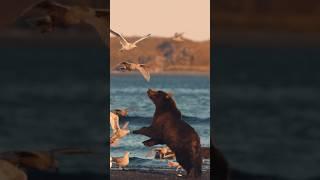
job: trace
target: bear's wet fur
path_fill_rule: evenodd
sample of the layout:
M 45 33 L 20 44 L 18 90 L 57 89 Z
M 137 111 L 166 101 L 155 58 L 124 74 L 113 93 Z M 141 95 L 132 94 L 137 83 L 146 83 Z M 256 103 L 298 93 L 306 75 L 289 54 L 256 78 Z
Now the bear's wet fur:
M 144 146 L 153 146 L 159 144 L 166 144 L 176 155 L 176 159 L 179 164 L 187 171 L 188 176 L 193 177 L 201 177 L 202 162 L 201 149 L 200 139 L 196 131 L 188 124 L 182 120 L 182 116 L 170 94 L 163 91 L 157 91 L 149 89 L 147 93 L 149 97 L 155 105 L 156 109 L 154 115 L 151 126 L 142 128 L 132 132 L 135 134 L 139 134 L 144 135 L 150 137 L 150 139 L 143 142 Z

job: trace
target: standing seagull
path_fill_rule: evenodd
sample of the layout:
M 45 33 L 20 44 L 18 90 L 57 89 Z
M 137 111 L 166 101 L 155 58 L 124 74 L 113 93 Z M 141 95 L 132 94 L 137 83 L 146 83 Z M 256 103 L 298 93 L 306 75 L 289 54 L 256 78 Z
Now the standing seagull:
M 146 81 L 150 81 L 150 73 L 147 69 L 147 66 L 145 64 L 141 64 L 126 62 L 122 62 L 118 64 L 114 69 L 122 72 L 129 71 L 131 71 L 138 70 L 142 75 Z
M 178 176 L 182 176 L 181 171 L 182 171 L 182 167 L 178 162 L 168 161 L 168 164 L 166 164 L 170 167 L 176 168 L 176 172 L 178 172 L 177 175 Z
M 137 47 L 137 45 L 136 44 L 145 39 L 149 38 L 152 35 L 150 34 L 149 34 L 139 39 L 132 43 L 130 43 L 124 38 L 122 34 L 116 32 L 110 29 L 110 32 L 114 35 L 116 36 L 120 39 L 120 43 L 122 47 L 120 50 L 121 52 L 125 50 L 127 50 L 125 51 L 131 50 Z
M 125 152 L 123 157 L 112 157 L 112 162 L 115 162 L 117 166 L 119 166 L 121 168 L 128 166 L 129 162 L 129 154 L 131 154 L 127 151 Z
M 152 152 L 154 152 L 152 151 L 156 152 L 155 158 L 158 159 L 171 159 L 175 158 L 175 155 L 169 147 L 165 146 L 161 147 L 152 149 L 151 153 Z
M 48 0 L 43 0 L 36 3 L 31 6 L 23 11 L 19 17 L 27 22 L 35 25 L 42 28 L 42 32 L 48 32 L 53 31 L 53 29 L 57 27 L 62 28 L 66 28 L 71 25 L 81 24 L 81 23 L 90 25 L 94 27 L 99 34 L 102 40 L 105 41 L 107 40 L 107 31 L 108 27 L 107 18 L 109 10 L 105 9 L 96 9 L 88 7 L 78 6 L 70 6 L 61 4 L 54 1 Z M 27 14 L 32 11 L 36 11 L 37 10 L 44 11 L 45 15 L 42 17 L 28 18 Z

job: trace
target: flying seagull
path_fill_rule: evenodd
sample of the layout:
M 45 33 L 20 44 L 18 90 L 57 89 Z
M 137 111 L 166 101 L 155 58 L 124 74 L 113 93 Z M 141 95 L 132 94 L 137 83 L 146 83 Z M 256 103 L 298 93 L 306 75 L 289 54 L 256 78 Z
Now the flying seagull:
M 111 110 L 111 112 L 119 116 L 120 116 L 124 117 L 128 115 L 128 109 L 115 109 Z
M 57 28 L 66 28 L 71 25 L 82 24 L 86 24 L 90 25 L 96 29 L 102 40 L 106 43 L 107 37 L 108 24 L 107 22 L 109 10 L 105 9 L 96 9 L 88 7 L 80 6 L 70 6 L 58 3 L 54 1 L 48 0 L 43 0 L 36 3 L 26 9 L 21 13 L 20 18 L 28 23 L 36 26 L 41 28 L 43 32 L 50 32 Z M 45 15 L 39 17 L 31 18 L 27 16 L 28 13 L 37 10 L 45 12 Z
M 124 72 L 127 71 L 131 71 L 138 70 L 142 75 L 146 81 L 150 81 L 150 73 L 147 68 L 148 68 L 145 64 L 141 64 L 128 62 L 122 62 L 118 64 L 114 69 L 118 71 Z
M 122 34 L 116 32 L 111 29 L 110 30 L 111 34 L 112 34 L 119 38 L 120 39 L 120 43 L 122 47 L 120 50 L 121 51 L 127 50 L 125 51 L 131 50 L 137 47 L 137 43 L 138 43 L 143 40 L 148 38 L 152 35 L 150 34 L 146 35 L 132 43 L 130 43 L 124 38 Z
M 130 130 L 129 131 L 128 126 L 129 122 L 126 122 L 121 128 L 119 124 L 119 116 L 116 114 L 112 112 L 110 112 L 110 125 L 112 129 L 112 134 L 110 138 L 110 144 L 111 146 L 115 146 L 121 138 L 122 138 L 128 134 L 129 134 Z
M 177 42 L 181 42 L 184 41 L 183 36 L 184 33 L 183 32 L 181 33 L 177 33 L 177 32 L 173 35 L 175 36 L 171 39 Z

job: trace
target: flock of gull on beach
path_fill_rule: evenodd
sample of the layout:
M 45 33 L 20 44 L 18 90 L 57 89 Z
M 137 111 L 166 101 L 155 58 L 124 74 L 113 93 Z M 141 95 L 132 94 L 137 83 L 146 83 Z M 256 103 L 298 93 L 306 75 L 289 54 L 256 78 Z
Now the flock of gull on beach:
M 106 29 L 109 29 L 107 21 L 109 10 L 105 9 L 97 9 L 84 6 L 70 5 L 66 5 L 49 0 L 41 0 L 23 11 L 17 19 L 17 21 L 22 21 L 26 23 L 31 27 L 40 28 L 42 33 L 52 32 L 57 28 L 67 28 L 70 26 L 80 24 L 86 24 L 92 26 L 97 31 L 105 45 L 108 46 Z M 27 180 L 27 175 L 24 170 L 29 168 L 41 171 L 58 171 L 58 163 L 55 155 L 64 154 L 92 153 L 91 151 L 80 149 L 71 149 L 65 148 L 63 149 L 45 151 L 13 151 L 0 153 L 0 179 L 17 180 Z M 119 124 L 119 116 L 123 117 L 127 116 L 128 112 L 126 109 L 115 109 L 110 112 L 110 126 L 112 129 L 112 133 L 110 139 L 110 147 L 116 146 L 121 139 L 130 133 L 127 121 L 121 128 Z M 122 62 L 113 69 L 121 72 L 128 71 L 139 71 L 143 76 L 146 81 L 150 81 L 150 74 L 146 65 L 129 62 Z M 120 52 L 129 51 L 137 47 L 137 43 L 138 43 L 148 38 L 152 35 L 149 34 L 139 39 L 132 43 L 127 41 L 123 35 L 112 30 L 109 30 L 112 34 L 119 38 L 121 46 Z M 155 152 L 155 158 L 162 159 L 174 159 L 176 155 L 166 146 L 152 149 L 146 156 L 153 156 L 151 152 Z M 110 157 L 110 169 L 113 163 L 121 168 L 127 167 L 129 163 L 129 152 L 125 152 L 123 157 Z M 183 33 L 175 33 L 172 40 L 178 42 L 183 42 Z M 168 166 L 178 169 L 182 169 L 180 165 L 174 161 L 168 161 Z M 42 11 L 43 15 L 35 17 L 28 15 L 34 11 Z

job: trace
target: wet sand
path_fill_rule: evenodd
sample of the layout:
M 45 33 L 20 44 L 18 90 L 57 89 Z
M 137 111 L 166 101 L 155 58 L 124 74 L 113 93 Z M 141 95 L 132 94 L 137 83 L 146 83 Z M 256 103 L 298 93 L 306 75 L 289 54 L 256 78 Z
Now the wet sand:
M 140 171 L 132 170 L 121 171 L 117 170 L 112 170 L 111 172 L 110 179 L 125 180 L 129 179 L 132 180 L 152 179 L 153 180 L 161 179 L 161 180 L 165 179 L 169 180 L 174 179 L 187 179 L 185 175 L 181 177 L 179 177 L 177 176 L 175 171 L 148 171 L 138 170 Z M 210 172 L 208 171 L 203 173 L 201 179 L 205 180 L 209 180 L 210 178 Z

